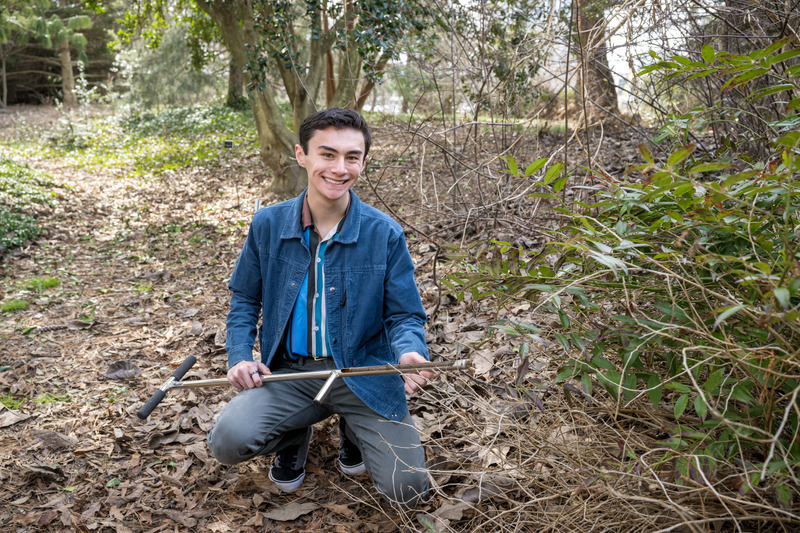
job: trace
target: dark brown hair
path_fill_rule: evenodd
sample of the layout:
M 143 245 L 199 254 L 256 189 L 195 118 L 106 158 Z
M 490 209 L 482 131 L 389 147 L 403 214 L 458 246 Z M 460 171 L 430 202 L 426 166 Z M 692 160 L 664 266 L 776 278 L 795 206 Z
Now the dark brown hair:
M 338 108 L 328 108 L 314 113 L 305 118 L 300 125 L 298 132 L 299 141 L 304 153 L 308 154 L 309 146 L 309 141 L 316 131 L 326 129 L 330 127 L 338 129 L 353 129 L 361 131 L 363 135 L 365 146 L 364 156 L 365 158 L 371 146 L 371 135 L 369 127 L 366 121 L 362 115 L 354 110 Z

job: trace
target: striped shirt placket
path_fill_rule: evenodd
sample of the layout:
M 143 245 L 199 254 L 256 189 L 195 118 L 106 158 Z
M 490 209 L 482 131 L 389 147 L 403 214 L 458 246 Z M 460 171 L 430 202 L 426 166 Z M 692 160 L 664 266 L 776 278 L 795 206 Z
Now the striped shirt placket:
M 325 291 L 324 255 L 328 245 L 337 234 L 344 219 L 343 219 L 317 244 L 316 242 L 318 238 L 315 231 L 310 230 L 310 239 L 312 246 L 315 250 L 315 255 L 313 261 L 313 268 L 309 268 L 308 293 L 308 301 L 313 303 L 308 306 L 307 335 L 309 354 L 314 357 L 327 357 L 331 356 L 327 335 L 326 298 Z

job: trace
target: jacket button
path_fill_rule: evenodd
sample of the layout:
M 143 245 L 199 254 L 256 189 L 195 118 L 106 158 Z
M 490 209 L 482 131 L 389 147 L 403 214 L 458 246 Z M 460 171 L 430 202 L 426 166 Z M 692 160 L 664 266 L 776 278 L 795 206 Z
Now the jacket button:
M 336 345 L 335 344 L 337 343 L 337 339 L 333 339 L 331 340 L 332 344 Z
M 336 289 L 333 287 L 331 287 L 330 290 L 331 293 L 334 293 Z
M 291 284 L 292 287 L 295 287 L 296 285 L 295 281 L 294 283 L 293 281 Z

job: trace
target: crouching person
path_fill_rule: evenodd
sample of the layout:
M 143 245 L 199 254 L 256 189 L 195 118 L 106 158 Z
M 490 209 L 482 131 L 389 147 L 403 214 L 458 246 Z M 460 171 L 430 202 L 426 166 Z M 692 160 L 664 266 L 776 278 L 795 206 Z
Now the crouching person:
M 308 171 L 308 188 L 297 198 L 259 210 L 254 217 L 229 285 L 232 292 L 227 324 L 228 380 L 239 392 L 221 412 L 208 439 L 211 451 L 222 464 L 235 464 L 263 454 L 276 454 L 268 476 L 281 490 L 290 492 L 302 486 L 309 447 L 313 444 L 313 425 L 336 413 L 339 420 L 339 468 L 350 476 L 368 471 L 377 490 L 393 505 L 410 508 L 424 499 L 429 488 L 424 451 L 407 407 L 405 392 L 414 394 L 434 373 L 363 376 L 337 380 L 321 406 L 312 403 L 324 380 L 261 381 L 261 375 L 387 364 L 413 364 L 429 360 L 423 325 L 426 319 L 414 277 L 414 269 L 401 227 L 387 215 L 361 202 L 351 189 L 365 166 L 371 141 L 369 127 L 361 115 L 351 110 L 327 109 L 308 116 L 299 127 L 299 144 L 295 147 L 298 164 Z M 254 361 L 252 351 L 258 331 L 262 361 Z

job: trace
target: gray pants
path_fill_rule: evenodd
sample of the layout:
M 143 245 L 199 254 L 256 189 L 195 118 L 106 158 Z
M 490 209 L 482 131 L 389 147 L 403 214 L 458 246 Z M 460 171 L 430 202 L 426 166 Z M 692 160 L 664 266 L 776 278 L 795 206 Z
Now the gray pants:
M 223 464 L 235 464 L 263 454 L 273 453 L 300 442 L 306 436 L 305 428 L 336 414 L 345 418 L 348 438 L 359 446 L 366 467 L 377 490 L 392 504 L 407 507 L 413 506 L 423 498 L 429 487 L 424 451 L 410 414 L 399 421 L 388 420 L 377 414 L 364 404 L 347 386 L 342 379 L 337 380 L 321 406 L 314 406 L 313 400 L 325 380 L 314 380 L 267 381 L 262 387 L 245 390 L 236 395 L 221 412 L 208 438 L 209 446 L 214 456 Z M 332 361 L 308 361 L 285 363 L 275 373 L 317 370 L 335 368 Z

